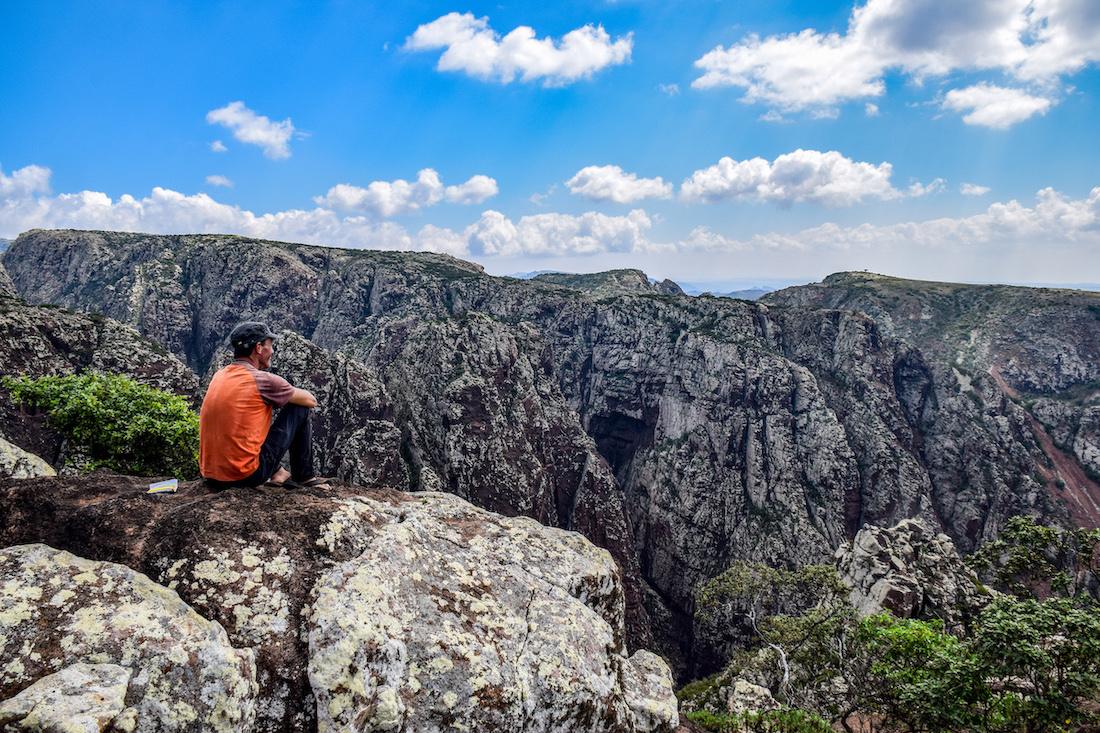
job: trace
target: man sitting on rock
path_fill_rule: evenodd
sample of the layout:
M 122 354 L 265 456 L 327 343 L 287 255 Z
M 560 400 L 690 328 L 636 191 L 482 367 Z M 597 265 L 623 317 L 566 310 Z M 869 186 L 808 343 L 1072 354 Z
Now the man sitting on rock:
M 310 411 L 318 403 L 311 392 L 294 387 L 283 378 L 268 372 L 275 349 L 273 342 L 279 337 L 262 322 L 243 322 L 236 326 L 230 336 L 236 361 L 215 373 L 206 393 L 200 412 L 200 471 L 210 485 L 217 490 L 233 487 L 252 487 L 260 485 L 329 488 L 324 479 L 314 476 L 310 418 Z M 280 462 L 289 449 L 290 473 L 280 467 Z M 272 423 L 274 408 L 280 408 L 277 416 Z

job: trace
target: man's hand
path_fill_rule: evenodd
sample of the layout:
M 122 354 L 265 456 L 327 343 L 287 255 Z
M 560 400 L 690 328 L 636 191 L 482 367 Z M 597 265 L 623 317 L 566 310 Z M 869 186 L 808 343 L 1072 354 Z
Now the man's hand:
M 295 388 L 293 393 L 288 402 L 290 404 L 300 405 L 312 409 L 316 407 L 317 401 L 313 394 L 306 390 Z

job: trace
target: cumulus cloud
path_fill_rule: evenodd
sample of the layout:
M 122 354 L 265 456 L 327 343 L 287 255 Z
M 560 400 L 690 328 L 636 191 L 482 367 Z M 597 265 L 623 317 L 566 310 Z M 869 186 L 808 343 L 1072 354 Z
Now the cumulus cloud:
M 210 148 L 212 152 L 225 152 L 228 150 L 221 140 L 216 140 L 210 143 Z
M 753 200 L 774 203 L 786 208 L 797 202 L 807 201 L 833 207 L 854 205 L 866 197 L 893 199 L 901 194 L 889 184 L 893 166 L 885 162 L 878 165 L 864 162 L 855 162 L 835 151 L 823 152 L 801 149 L 779 156 L 771 163 L 759 157 L 749 160 L 737 161 L 725 156 L 716 165 L 697 171 L 682 184 L 680 198 L 689 203 L 714 203 L 726 201 Z
M 605 67 L 629 62 L 632 48 L 631 34 L 613 40 L 601 26 L 588 25 L 565 34 L 558 44 L 549 38 L 537 39 L 533 28 L 521 26 L 502 37 L 489 27 L 487 17 L 477 18 L 471 13 L 452 12 L 418 28 L 406 41 L 405 48 L 414 51 L 444 49 L 436 68 L 441 71 L 461 71 L 475 77 L 509 83 L 517 77 L 526 82 L 541 79 L 548 85 L 564 85 L 589 76 Z
M 919 182 L 912 183 L 907 190 L 908 197 L 921 197 L 937 193 L 943 190 L 946 184 L 945 178 L 937 178 L 928 184 L 923 184 Z
M 717 46 L 694 63 L 704 73 L 692 83 L 698 89 L 729 86 L 744 88 L 743 101 L 764 103 L 786 112 L 828 108 L 846 101 L 877 98 L 886 92 L 884 77 L 889 70 L 899 70 L 919 82 L 929 76 L 944 76 L 958 72 L 995 71 L 1049 91 L 1057 87 L 1058 77 L 1100 60 L 1100 14 L 1094 0 L 972 0 L 952 3 L 941 0 L 871 0 L 853 9 L 846 33 L 820 33 L 813 29 L 762 38 L 751 34 L 729 47 Z M 1015 102 L 1016 116 L 1001 113 L 990 118 L 1005 126 L 1024 118 L 1020 101 Z M 1033 115 L 1040 99 L 1053 100 L 1019 92 L 1030 97 Z M 978 121 L 985 118 L 975 109 Z
M 490 210 L 483 213 L 479 221 L 465 229 L 464 233 L 472 252 L 492 256 L 594 254 L 608 252 L 638 252 L 659 249 L 648 238 L 647 233 L 653 223 L 643 210 L 637 209 L 624 216 L 609 216 L 593 211 L 578 216 L 548 213 L 522 217 L 518 223 L 513 222 L 502 213 Z
M 1038 192 L 1036 205 L 1028 208 L 1015 200 L 991 205 L 985 212 L 970 217 L 941 219 L 881 226 L 866 224 L 855 227 L 844 227 L 831 223 L 792 234 L 773 233 L 757 235 L 747 240 L 727 238 L 704 227 L 697 228 L 680 246 L 686 250 L 741 251 L 750 249 L 827 250 L 867 249 L 876 251 L 894 247 L 914 247 L 960 254 L 974 247 L 1017 245 L 1021 243 L 1040 244 L 1080 243 L 1089 246 L 1100 246 L 1100 186 L 1092 190 L 1086 199 L 1072 201 L 1049 187 Z
M 1052 104 L 1050 99 L 1033 96 L 1023 91 L 983 83 L 962 89 L 951 90 L 946 94 L 942 104 L 943 108 L 959 112 L 969 112 L 962 117 L 965 124 L 986 126 L 998 129 L 1005 129 L 1036 114 L 1045 114 Z
M 479 203 L 498 193 L 498 188 L 495 180 L 483 175 L 476 175 L 460 186 L 443 186 L 436 170 L 428 168 L 420 171 L 416 182 L 411 183 L 401 178 L 392 182 L 374 181 L 364 188 L 348 184 L 339 184 L 329 189 L 325 196 L 313 197 L 317 204 L 339 211 L 365 212 L 379 218 L 418 213 L 422 208 L 433 206 L 444 200 L 454 203 L 465 204 Z
M 670 96 L 676 96 L 680 94 L 680 89 L 678 85 L 674 83 L 672 84 L 659 84 L 658 87 L 659 90 Z
M 372 248 L 396 250 L 430 250 L 468 256 L 465 236 L 428 226 L 413 236 L 404 228 L 389 222 L 375 222 L 361 216 L 342 216 L 329 209 L 291 210 L 259 215 L 217 201 L 206 194 L 187 195 L 157 186 L 144 199 L 125 194 L 116 200 L 100 192 L 87 191 L 49 196 L 49 169 L 29 165 L 7 177 L 0 171 L 0 236 L 11 237 L 33 228 L 72 228 L 164 233 L 229 233 L 260 238 L 354 248 Z
M 265 156 L 271 159 L 281 159 L 290 157 L 289 142 L 297 131 L 289 118 L 281 122 L 273 122 L 266 116 L 258 115 L 239 100 L 224 107 L 208 112 L 205 120 L 210 124 L 219 124 L 231 130 L 235 138 L 242 143 L 256 145 L 263 148 Z M 211 146 L 214 151 L 224 150 L 224 146 L 218 140 Z
M 875 104 L 869 102 L 865 104 L 865 115 L 869 117 L 876 117 L 880 116 L 880 111 L 879 107 Z
M 9 176 L 3 173 L 2 167 L 0 167 L 0 196 L 5 200 L 15 200 L 28 197 L 34 194 L 50 192 L 49 179 L 52 174 L 50 169 L 36 165 L 30 165 L 15 171 Z
M 206 185 L 216 186 L 233 187 L 233 182 L 225 176 L 218 174 L 214 174 L 206 177 Z
M 963 183 L 960 188 L 960 193 L 964 195 L 973 196 L 978 196 L 986 194 L 991 190 L 989 187 L 968 183 Z
M 609 165 L 605 166 L 586 166 L 565 183 L 573 194 L 581 195 L 596 201 L 607 201 L 624 204 L 647 198 L 669 198 L 672 194 L 673 184 L 664 182 L 660 177 L 651 179 L 645 178 L 639 179 L 635 173 L 626 173 L 618 166 Z

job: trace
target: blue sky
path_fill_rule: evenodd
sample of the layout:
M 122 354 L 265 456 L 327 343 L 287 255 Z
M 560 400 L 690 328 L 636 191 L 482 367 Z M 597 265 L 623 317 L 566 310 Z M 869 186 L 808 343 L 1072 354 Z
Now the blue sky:
M 1100 107 L 1100 4 L 1093 0 L 874 0 L 852 3 L 761 0 L 599 0 L 566 3 L 318 2 L 4 2 L 0 6 L 0 238 L 36 227 L 103 228 L 165 233 L 218 232 L 335 246 L 442 251 L 481 263 L 492 273 L 638 267 L 655 277 L 719 287 L 815 280 L 835 271 L 859 268 L 903 277 L 980 282 L 1100 283 Z

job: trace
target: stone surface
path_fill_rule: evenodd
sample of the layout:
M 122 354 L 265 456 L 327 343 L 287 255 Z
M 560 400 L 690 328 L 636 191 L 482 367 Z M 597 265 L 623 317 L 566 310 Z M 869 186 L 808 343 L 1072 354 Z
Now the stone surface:
M 950 539 L 921 520 L 905 520 L 890 529 L 866 525 L 852 541 L 838 548 L 835 557 L 838 572 L 842 580 L 853 588 L 849 599 L 862 615 L 868 616 L 888 611 L 899 617 L 925 620 L 941 619 L 949 629 L 958 628 L 990 599 L 988 594 L 975 575 L 963 562 Z
M 644 651 L 626 658 L 623 623 L 623 595 L 612 557 L 575 534 L 548 529 L 527 518 L 503 518 L 478 509 L 449 494 L 417 494 L 409 504 L 385 510 L 389 517 L 360 556 L 337 566 L 320 580 L 311 618 L 310 677 L 318 702 L 318 730 L 328 731 L 363 725 L 372 730 L 442 731 L 454 728 L 503 731 L 588 730 L 592 731 L 671 730 L 679 724 L 667 666 Z M 626 685 L 649 673 L 654 682 L 627 692 Z
M 32 478 L 46 476 L 55 476 L 56 472 L 52 466 L 40 457 L 23 450 L 0 437 L 0 477 L 9 478 Z
M 404 719 L 408 730 L 429 730 L 448 721 L 474 729 L 533 730 L 551 730 L 550 721 L 592 721 L 595 730 L 672 730 L 677 720 L 668 665 L 646 651 L 629 656 L 625 642 L 624 595 L 617 563 L 577 533 L 545 527 L 527 518 L 506 518 L 477 508 L 450 494 L 408 494 L 335 482 L 334 490 L 245 489 L 211 493 L 202 482 L 184 482 L 176 494 L 145 494 L 146 480 L 100 473 L 85 477 L 0 481 L 0 545 L 42 540 L 97 559 L 110 558 L 140 569 L 168 588 L 157 591 L 193 608 L 233 646 L 256 659 L 252 731 L 336 730 L 359 719 L 382 726 Z M 25 663 L 22 642 L 13 641 L 0 658 L 0 668 Z M 61 663 L 53 647 L 38 654 L 45 674 Z M 28 578 L 9 597 L 10 604 L 34 592 Z
M 3 646 L 0 650 L 0 697 L 8 698 L 41 679 L 61 670 L 69 659 L 122 666 L 132 672 L 126 697 L 136 712 L 137 731 L 250 731 L 253 725 L 256 669 L 252 651 L 232 648 L 223 628 L 199 616 L 175 593 L 150 581 L 147 577 L 121 565 L 86 560 L 41 544 L 10 547 L 0 551 L 0 582 L 5 590 L 0 599 L 0 616 Z
M 742 715 L 746 713 L 761 713 L 777 709 L 781 706 L 774 698 L 768 688 L 748 682 L 742 679 L 736 679 L 731 686 L 728 701 L 728 712 L 737 715 Z
M 98 733 L 107 729 L 124 710 L 128 684 L 133 674 L 132 670 L 115 664 L 88 664 L 78 662 L 42 678 L 13 697 L 0 704 L 0 725 L 10 726 L 19 730 L 64 733 Z

